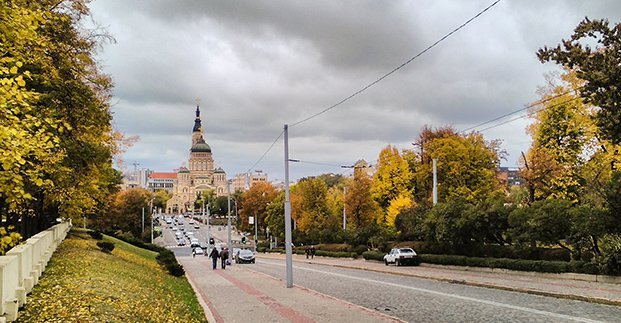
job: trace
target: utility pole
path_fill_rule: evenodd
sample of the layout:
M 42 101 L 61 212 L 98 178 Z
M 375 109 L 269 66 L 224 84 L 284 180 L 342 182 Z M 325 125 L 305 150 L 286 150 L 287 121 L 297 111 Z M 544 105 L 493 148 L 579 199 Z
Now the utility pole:
M 437 159 L 434 158 L 433 161 L 433 205 L 435 206 L 437 203 Z
M 346 201 L 347 187 L 344 187 L 343 189 L 344 193 L 343 204 L 343 230 L 346 230 Z
M 206 238 L 207 246 L 207 251 L 209 254 L 210 244 L 210 209 L 209 211 L 210 204 L 207 204 L 207 209 L 206 207 L 207 215 L 207 222 L 206 220 L 207 230 Z M 203 210 L 203 216 L 204 218 L 205 209 L 204 207 Z M 203 204 L 204 206 L 204 202 L 203 200 Z
M 292 241 L 291 218 L 290 190 L 289 185 L 289 162 L 288 139 L 288 126 L 286 123 L 284 126 L 284 151 L 285 173 L 285 238 L 286 260 L 286 288 L 293 288 L 293 280 L 292 257 Z
M 142 235 L 144 235 L 144 223 L 145 219 L 144 216 L 145 218 L 144 211 L 144 207 L 142 207 Z M 142 240 L 142 237 L 141 238 Z
M 231 180 L 227 180 L 227 208 L 228 214 L 227 218 L 228 236 L 227 244 L 229 252 L 228 253 L 228 258 L 231 262 L 232 264 L 232 251 L 231 230 L 231 205 L 230 188 Z
M 151 214 L 151 218 L 150 216 L 151 222 L 151 243 L 153 243 L 153 231 L 154 213 L 155 213 L 153 205 L 154 198 L 153 197 L 150 204 Z

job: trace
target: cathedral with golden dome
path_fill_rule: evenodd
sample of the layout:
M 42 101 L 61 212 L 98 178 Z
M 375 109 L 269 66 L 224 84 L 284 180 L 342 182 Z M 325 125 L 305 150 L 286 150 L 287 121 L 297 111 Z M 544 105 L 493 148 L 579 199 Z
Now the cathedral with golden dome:
M 210 190 L 214 190 L 217 196 L 223 196 L 227 194 L 227 177 L 225 172 L 221 167 L 215 168 L 211 148 L 204 138 L 203 128 L 201 122 L 199 105 L 197 106 L 192 135 L 192 141 L 188 163 L 188 167 L 182 167 L 177 171 L 176 176 L 172 191 L 172 197 L 168 200 L 166 209 L 168 213 L 182 213 L 194 210 L 194 203 L 203 191 Z

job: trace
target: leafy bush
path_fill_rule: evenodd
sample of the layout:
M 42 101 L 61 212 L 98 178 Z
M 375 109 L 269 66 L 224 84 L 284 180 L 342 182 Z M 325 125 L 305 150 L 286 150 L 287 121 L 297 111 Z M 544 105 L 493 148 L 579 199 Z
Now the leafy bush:
M 101 242 L 97 242 L 97 246 L 101 248 L 101 250 L 108 253 L 112 252 L 115 247 L 114 243 L 105 241 L 99 241 Z
M 378 251 L 366 251 L 362 253 L 363 258 L 366 260 L 374 260 L 383 261 L 383 259 L 384 255 L 386 254 Z
M 355 258 L 357 257 L 357 253 L 351 252 L 344 252 L 346 251 L 339 252 L 335 252 L 320 250 L 316 250 L 315 256 L 320 256 L 326 257 L 345 258 Z
M 22 238 L 20 234 L 16 232 L 11 232 L 15 228 L 12 226 L 7 227 L 9 228 L 0 227 L 0 255 L 4 255 L 8 251 L 20 242 Z
M 350 247 L 349 250 L 350 252 L 354 252 L 359 255 L 361 255 L 368 250 L 368 247 L 365 245 L 359 245 L 355 247 Z
M 602 256 L 600 262 L 600 269 L 602 273 L 609 275 L 617 275 L 621 274 L 621 235 L 607 234 L 602 239 L 601 248 Z
M 125 234 L 121 232 L 108 233 L 121 240 L 131 244 L 137 247 L 153 251 L 158 252 L 156 259 L 160 265 L 166 268 L 166 269 L 171 275 L 179 277 L 185 274 L 183 267 L 180 265 L 175 257 L 173 252 L 163 247 L 150 243 L 146 243 L 130 234 L 130 233 Z
M 434 264 L 479 267 L 500 268 L 512 270 L 541 272 L 552 273 L 563 273 L 570 272 L 590 274 L 597 274 L 597 268 L 594 264 L 581 261 L 573 261 L 569 262 L 557 261 L 529 260 L 501 258 L 490 258 L 470 257 L 450 255 L 440 255 L 420 254 L 421 262 Z
M 164 266 L 171 275 L 179 277 L 185 274 L 183 267 L 179 264 L 173 252 L 167 249 L 162 249 L 156 257 L 156 259 L 160 265 Z
M 561 248 L 535 248 L 504 245 L 485 244 L 479 243 L 457 245 L 444 242 L 406 241 L 394 244 L 394 247 L 412 247 L 417 253 L 424 254 L 447 255 L 458 255 L 471 257 L 494 258 L 526 259 L 531 260 L 566 261 L 570 261 L 570 252 Z
M 86 232 L 94 239 L 98 240 L 102 240 L 103 238 L 103 234 L 100 232 L 95 230 L 91 230 Z

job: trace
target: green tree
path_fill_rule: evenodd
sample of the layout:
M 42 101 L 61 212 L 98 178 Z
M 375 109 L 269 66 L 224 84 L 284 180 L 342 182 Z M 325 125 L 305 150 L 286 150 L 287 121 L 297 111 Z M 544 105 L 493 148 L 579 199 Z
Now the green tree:
M 384 216 L 378 220 L 382 223 L 386 223 L 386 212 L 392 201 L 400 196 L 411 197 L 411 188 L 412 176 L 407 161 L 401 157 L 396 147 L 388 145 L 380 153 L 376 171 L 373 180 L 371 188 L 371 194 L 373 198 L 383 210 Z
M 372 197 L 371 191 L 372 183 L 371 179 L 364 168 L 354 168 L 354 177 L 348 186 L 347 192 L 345 199 L 347 223 L 347 227 L 352 231 L 356 231 L 361 229 L 376 221 L 381 211 Z
M 554 244 L 570 251 L 572 250 L 562 242 L 570 235 L 571 225 L 570 217 L 567 215 L 572 205 L 571 201 L 549 199 L 533 202 L 530 207 L 519 208 L 515 209 L 509 216 L 509 228 L 508 233 L 517 243 L 528 243 L 532 246 L 535 246 L 537 242 L 550 245 Z
M 84 215 L 100 216 L 107 212 L 106 201 L 117 190 L 118 174 L 112 167 L 112 156 L 116 145 L 110 123 L 109 101 L 111 82 L 106 75 L 101 74 L 93 58 L 94 48 L 101 39 L 87 35 L 82 28 L 81 20 L 88 15 L 88 8 L 82 0 L 48 1 L 2 1 L 0 12 L 0 40 L 2 44 L 0 106 L 4 113 L 0 117 L 0 135 L 4 153 L 0 162 L 3 169 L 0 181 L 11 180 L 13 184 L 5 186 L 0 182 L 0 211 L 7 216 L 8 222 L 18 224 L 21 231 L 29 235 L 47 227 L 58 217 L 82 219 Z M 14 187 L 8 191 L 3 191 L 3 187 Z
M 317 178 L 307 178 L 299 181 L 296 185 L 296 193 L 300 199 L 300 213 L 297 222 L 297 229 L 308 237 L 311 243 L 327 242 L 334 238 L 339 226 L 339 218 L 330 212 L 327 202 L 327 186 L 324 181 Z
M 596 118 L 602 138 L 609 140 L 615 145 L 621 143 L 621 111 L 620 107 L 621 97 L 619 90 L 621 86 L 621 22 L 611 27 L 607 19 L 593 20 L 586 18 L 577 25 L 572 36 L 567 40 L 562 40 L 562 43 L 553 48 L 543 47 L 536 53 L 542 62 L 553 61 L 567 68 L 575 71 L 578 78 L 585 81 L 584 86 L 580 91 L 582 98 L 587 102 L 599 107 Z
M 536 172 L 549 175 L 536 179 L 531 176 L 527 180 L 535 190 L 535 199 L 550 198 L 565 199 L 578 203 L 584 181 L 581 175 L 581 167 L 586 163 L 585 152 L 596 151 L 596 127 L 592 119 L 593 110 L 591 106 L 583 104 L 578 92 L 571 89 L 580 88 L 582 81 L 577 79 L 575 71 L 568 70 L 560 76 L 561 83 L 559 85 L 555 77 L 548 76 L 548 86 L 542 90 L 542 106 L 533 111 L 534 122 L 529 126 L 529 132 L 533 138 L 531 166 L 540 168 L 524 171 L 532 175 Z M 546 154 L 548 159 L 554 160 L 536 164 L 535 157 L 536 153 Z
M 270 183 L 260 182 L 251 186 L 249 190 L 242 195 L 242 201 L 240 205 L 240 211 L 239 209 L 241 223 L 239 224 L 240 230 L 246 231 L 250 230 L 254 232 L 254 226 L 249 225 L 249 217 L 252 216 L 257 226 L 257 230 L 260 232 L 264 231 L 266 227 L 265 223 L 266 211 L 269 205 L 271 204 L 278 194 L 275 188 Z
M 480 133 L 460 134 L 452 134 L 442 130 L 444 134 L 429 140 L 426 144 L 426 153 L 429 157 L 422 159 L 427 161 L 418 166 L 415 175 L 416 181 L 432 188 L 432 159 L 437 159 L 438 193 L 438 201 L 448 201 L 454 198 L 464 198 L 468 201 L 478 201 L 485 200 L 490 194 L 501 189 L 501 185 L 497 175 L 497 171 L 503 152 L 499 149 L 500 141 L 486 141 Z M 420 203 L 429 203 L 431 196 L 419 196 L 424 200 L 419 200 Z

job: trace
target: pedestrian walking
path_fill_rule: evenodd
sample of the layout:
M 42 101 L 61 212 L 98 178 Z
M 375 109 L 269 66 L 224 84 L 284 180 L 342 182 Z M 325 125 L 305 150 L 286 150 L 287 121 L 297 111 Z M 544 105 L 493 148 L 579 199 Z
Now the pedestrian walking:
M 310 251 L 311 253 L 311 259 L 314 259 L 315 252 L 315 248 L 316 247 L 312 246 Z
M 225 269 L 226 267 L 226 263 L 228 260 L 229 253 L 228 252 L 228 248 L 224 248 L 220 255 L 221 255 L 221 265 L 222 269 Z
M 194 247 L 192 250 L 192 255 L 194 259 L 196 255 L 196 250 Z
M 310 254 L 310 248 L 308 247 L 305 248 L 306 259 L 308 259 Z
M 217 248 L 214 247 L 209 255 L 212 259 L 213 266 L 213 270 L 215 270 L 217 266 L 217 260 L 219 257 L 219 253 L 217 249 Z

